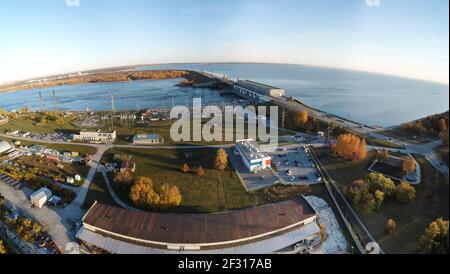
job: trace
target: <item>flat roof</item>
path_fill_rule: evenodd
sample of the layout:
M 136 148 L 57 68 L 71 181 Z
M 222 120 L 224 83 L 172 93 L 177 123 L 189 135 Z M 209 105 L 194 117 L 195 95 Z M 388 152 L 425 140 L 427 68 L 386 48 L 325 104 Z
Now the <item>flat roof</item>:
M 278 233 L 300 224 L 304 221 L 316 216 L 315 211 L 302 196 L 288 201 L 258 207 L 215 214 L 167 214 L 138 211 L 132 211 L 99 203 L 94 204 L 83 219 L 85 230 L 91 226 L 112 237 L 117 237 L 123 240 L 153 244 L 216 245 L 229 244 L 267 236 L 273 233 Z
M 257 143 L 252 140 L 243 140 L 241 141 L 237 141 L 236 144 L 240 151 L 246 159 L 250 161 L 255 160 L 262 159 L 270 157 L 267 153 L 263 152 Z
M 241 86 L 245 88 L 254 89 L 259 90 L 257 89 L 272 90 L 283 90 L 283 89 L 265 84 L 248 80 L 239 80 L 236 84 L 236 85 Z

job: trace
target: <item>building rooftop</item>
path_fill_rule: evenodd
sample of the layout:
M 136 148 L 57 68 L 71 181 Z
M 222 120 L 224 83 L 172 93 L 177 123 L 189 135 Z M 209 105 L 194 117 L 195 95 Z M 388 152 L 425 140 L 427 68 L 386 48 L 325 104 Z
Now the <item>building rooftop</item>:
M 241 140 L 243 141 L 238 141 L 237 140 L 236 145 L 239 149 L 245 158 L 251 161 L 251 160 L 255 160 L 270 157 L 267 153 L 263 152 L 257 143 L 252 140 Z
M 134 243 L 168 245 L 184 244 L 189 245 L 214 245 L 218 246 L 247 241 L 269 236 L 273 234 L 282 232 L 301 224 L 305 220 L 315 217 L 315 211 L 304 198 L 300 197 L 289 201 L 258 207 L 222 213 L 216 214 L 166 214 L 138 211 L 131 211 L 98 203 L 94 204 L 83 219 L 84 229 L 100 231 L 110 237 Z
M 136 134 L 134 137 L 135 140 L 142 139 L 159 140 L 160 136 L 156 134 Z
M 236 85 L 249 89 L 257 91 L 260 90 L 265 90 L 263 91 L 272 90 L 283 90 L 283 89 L 276 87 L 260 83 L 248 80 L 239 80 Z
M 116 132 L 114 129 L 114 131 L 98 130 L 90 130 L 84 129 L 80 131 L 83 133 L 97 133 L 112 134 Z

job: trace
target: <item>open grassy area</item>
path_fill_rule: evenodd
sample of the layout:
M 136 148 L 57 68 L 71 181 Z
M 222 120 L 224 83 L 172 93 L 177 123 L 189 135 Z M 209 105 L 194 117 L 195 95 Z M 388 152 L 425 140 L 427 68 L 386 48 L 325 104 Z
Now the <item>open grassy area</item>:
M 50 133 L 62 132 L 63 133 L 74 133 L 79 132 L 79 129 L 71 123 L 71 118 L 64 119 L 64 122 L 60 123 L 56 123 L 48 122 L 44 124 L 36 124 L 28 119 L 29 114 L 19 114 L 16 118 L 12 119 L 6 124 L 0 126 L 0 133 L 4 133 L 5 131 L 12 130 L 12 131 L 16 130 L 26 132 L 37 133 L 41 134 Z
M 194 150 L 181 148 L 179 149 L 164 149 L 150 150 L 128 149 L 119 149 L 115 148 L 106 152 L 102 161 L 108 161 L 116 154 L 132 155 L 133 159 L 137 164 L 135 176 L 147 176 L 152 179 L 155 189 L 158 190 L 163 183 L 168 183 L 178 186 L 182 195 L 182 202 L 180 206 L 168 210 L 178 213 L 190 212 L 217 212 L 250 207 L 255 206 L 259 204 L 258 199 L 252 194 L 247 192 L 237 176 L 236 172 L 232 166 L 219 174 L 213 167 L 213 162 L 216 151 L 213 149 L 206 149 Z M 205 170 L 205 176 L 199 177 L 191 172 L 186 174 L 181 171 L 181 168 L 184 163 L 188 163 L 191 169 L 201 165 Z M 117 189 L 116 191 L 123 201 L 132 204 L 128 196 L 128 191 L 121 190 Z
M 370 213 L 358 212 L 360 216 L 372 234 L 382 247 L 388 253 L 419 253 L 418 239 L 430 222 L 440 217 L 448 219 L 449 209 L 449 192 L 448 179 L 439 174 L 423 157 L 414 155 L 422 167 L 422 183 L 416 187 L 417 195 L 416 200 L 410 204 L 400 204 L 393 198 L 386 199 L 382 206 L 381 210 Z M 324 165 L 324 167 L 335 180 L 339 187 L 344 190 L 348 186 L 355 180 L 363 178 L 368 175 L 367 167 L 376 156 L 375 152 L 370 152 L 367 160 L 356 162 L 345 162 L 332 156 L 324 149 L 316 149 L 317 155 Z M 386 222 L 393 217 L 397 224 L 397 230 L 395 234 L 391 236 L 385 233 L 385 228 Z
M 84 209 L 88 209 L 93 205 L 95 201 L 112 206 L 118 206 L 114 201 L 110 195 L 107 188 L 106 184 L 103 179 L 102 175 L 100 173 L 96 173 L 91 184 L 84 203 L 83 206 Z
M 394 129 L 381 131 L 380 134 L 397 139 L 403 142 L 406 142 L 412 144 L 424 144 L 433 141 L 429 138 L 422 137 L 420 136 L 415 136 L 417 137 L 413 139 L 414 135 L 401 129 L 402 128 L 396 128 Z

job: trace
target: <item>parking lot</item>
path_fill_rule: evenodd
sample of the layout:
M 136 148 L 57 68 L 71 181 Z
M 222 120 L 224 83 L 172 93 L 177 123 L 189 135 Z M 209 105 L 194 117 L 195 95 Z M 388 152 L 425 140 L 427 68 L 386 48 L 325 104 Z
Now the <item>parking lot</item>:
M 313 162 L 309 154 L 309 150 L 301 145 L 297 146 L 289 146 L 271 154 L 273 158 L 274 172 L 281 182 L 285 184 L 297 185 L 306 184 L 310 185 L 322 183 L 322 179 L 319 175 L 318 171 Z
M 272 170 L 267 170 L 261 171 L 256 174 L 249 171 L 245 166 L 240 157 L 235 155 L 232 150 L 228 151 L 229 159 L 235 169 L 243 182 L 245 187 L 248 191 L 252 191 L 264 188 L 269 187 L 280 181 L 274 174 Z

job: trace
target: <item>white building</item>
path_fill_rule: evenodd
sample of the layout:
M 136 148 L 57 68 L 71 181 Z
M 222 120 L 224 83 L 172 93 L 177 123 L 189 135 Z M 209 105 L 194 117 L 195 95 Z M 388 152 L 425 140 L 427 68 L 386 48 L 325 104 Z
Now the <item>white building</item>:
M 133 144 L 145 145 L 160 144 L 164 143 L 164 138 L 161 138 L 159 135 L 155 134 L 138 134 L 134 136 L 133 140 Z
M 262 151 L 258 144 L 251 139 L 247 140 L 243 140 L 237 141 L 235 148 L 235 153 L 241 156 L 243 162 L 250 172 L 258 172 L 256 171 L 267 169 L 271 167 L 272 159 L 268 154 Z
M 52 196 L 52 191 L 47 188 L 41 188 L 30 196 L 31 204 L 39 208 L 42 208 L 45 204 Z
M 13 149 L 11 145 L 6 141 L 0 141 L 0 154 L 2 154 L 7 153 Z
M 91 142 L 101 143 L 108 142 L 113 142 L 117 139 L 116 131 L 109 132 L 98 130 L 99 131 L 94 131 L 82 130 L 79 135 L 74 135 L 73 138 L 74 141 Z

